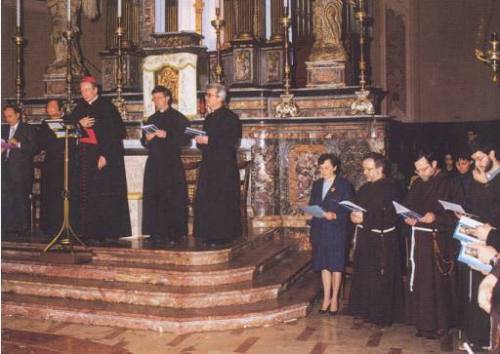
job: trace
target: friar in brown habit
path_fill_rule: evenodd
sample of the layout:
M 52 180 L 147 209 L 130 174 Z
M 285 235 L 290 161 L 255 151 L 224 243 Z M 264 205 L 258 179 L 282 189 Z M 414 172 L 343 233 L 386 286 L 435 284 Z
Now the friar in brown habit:
M 453 216 L 448 214 L 439 204 L 437 200 L 449 200 L 450 188 L 449 180 L 437 167 L 437 162 L 430 154 L 420 153 L 414 163 L 416 173 L 418 177 L 412 185 L 405 201 L 405 206 L 421 215 L 421 219 L 406 218 L 404 222 L 412 228 L 409 230 L 410 240 L 408 287 L 407 321 L 417 328 L 417 336 L 423 336 L 430 339 L 446 334 L 453 321 L 454 307 L 452 301 L 452 289 L 454 266 L 454 260 L 452 248 L 452 234 Z

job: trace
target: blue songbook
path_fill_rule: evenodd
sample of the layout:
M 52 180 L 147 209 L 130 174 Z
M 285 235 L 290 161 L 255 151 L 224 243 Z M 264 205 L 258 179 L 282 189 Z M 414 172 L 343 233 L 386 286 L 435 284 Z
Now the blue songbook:
M 458 257 L 458 261 L 468 265 L 469 267 L 488 273 L 492 271 L 492 266 L 488 264 L 486 264 L 482 262 L 472 254 L 471 255 L 470 249 L 467 248 L 467 244 L 466 244 L 462 242 L 462 246 Z
M 454 238 L 462 242 L 467 244 L 473 242 L 477 242 L 479 241 L 476 237 L 472 236 L 467 233 L 467 229 L 473 229 L 484 224 L 467 216 L 463 216 L 459 219 L 453 234 L 453 238 Z
M 367 212 L 367 210 L 360 206 L 350 201 L 346 201 L 337 202 L 338 204 L 349 211 L 354 212 Z
M 300 209 L 306 213 L 311 215 L 317 218 L 324 218 L 324 214 L 325 212 L 320 206 L 316 205 L 312 205 L 312 206 L 301 207 Z

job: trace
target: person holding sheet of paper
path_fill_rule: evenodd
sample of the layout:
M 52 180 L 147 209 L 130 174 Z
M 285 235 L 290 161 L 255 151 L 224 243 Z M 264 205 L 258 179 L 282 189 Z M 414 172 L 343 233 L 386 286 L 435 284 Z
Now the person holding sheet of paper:
M 237 150 L 242 134 L 242 126 L 238 116 L 225 105 L 227 93 L 226 88 L 219 84 L 212 84 L 207 87 L 206 98 L 207 105 L 211 113 L 205 117 L 202 130 L 206 132 L 206 136 L 196 136 L 195 140 L 202 153 L 202 159 L 198 181 L 194 209 L 194 233 L 195 237 L 211 245 L 227 243 L 240 238 L 242 230 L 241 217 L 240 176 L 237 161 Z
M 386 176 L 385 171 L 390 170 L 389 163 L 380 153 L 370 153 L 363 158 L 362 164 L 364 175 L 367 181 L 359 190 L 354 198 L 354 202 L 367 210 L 366 212 L 351 212 L 351 221 L 357 226 L 349 306 L 350 313 L 355 316 L 359 316 L 379 326 L 389 326 L 395 321 L 401 321 L 403 313 L 403 286 L 401 274 L 399 243 L 396 229 L 397 217 L 392 201 L 399 201 L 401 192 L 395 182 Z
M 309 205 L 319 205 L 325 212 L 322 218 L 313 217 L 311 224 L 311 239 L 313 255 L 313 267 L 315 271 L 321 271 L 324 295 L 320 313 L 324 314 L 329 313 L 333 315 L 338 312 L 338 293 L 341 285 L 342 273 L 345 267 L 346 237 L 348 217 L 348 211 L 339 205 L 338 201 L 350 200 L 353 195 L 352 185 L 345 179 L 337 174 L 340 172 L 340 160 L 335 154 L 322 154 L 318 160 L 319 170 L 321 178 L 313 183 Z
M 10 148 L 4 149 L 2 146 L 1 163 L 1 184 L 2 190 L 1 197 L 2 235 L 15 237 L 27 235 L 30 231 L 30 203 L 29 196 L 32 190 L 34 177 L 33 162 L 33 158 L 37 150 L 35 131 L 33 127 L 29 124 L 22 122 L 21 111 L 17 106 L 9 105 L 5 105 L 2 111 L 4 119 L 8 125 L 8 135 L 4 137 Z
M 449 328 L 454 325 L 455 304 L 453 302 L 456 296 L 452 293 L 454 265 L 454 255 L 451 248 L 452 243 L 451 230 L 453 221 L 439 204 L 438 200 L 449 200 L 450 189 L 449 180 L 437 167 L 437 161 L 433 158 L 433 154 L 420 153 L 414 161 L 415 171 L 418 177 L 411 186 L 405 201 L 404 206 L 424 216 L 420 219 L 406 218 L 405 223 L 411 227 L 410 236 L 409 273 L 408 316 L 407 321 L 416 326 L 418 336 L 423 336 L 431 340 L 447 333 Z
M 148 118 L 147 124 L 157 126 L 157 130 L 142 133 L 141 143 L 148 151 L 148 157 L 146 163 L 144 177 L 144 187 L 143 222 L 142 226 L 143 234 L 150 235 L 156 240 L 175 242 L 187 234 L 188 210 L 187 205 L 188 199 L 186 178 L 181 158 L 181 148 L 190 141 L 184 132 L 189 125 L 189 121 L 184 115 L 172 107 L 172 95 L 170 90 L 163 86 L 157 86 L 151 91 L 156 112 Z

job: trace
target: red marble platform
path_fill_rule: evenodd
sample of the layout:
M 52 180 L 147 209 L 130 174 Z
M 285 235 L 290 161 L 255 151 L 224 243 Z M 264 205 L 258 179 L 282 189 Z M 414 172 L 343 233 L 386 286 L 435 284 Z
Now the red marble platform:
M 305 316 L 320 288 L 317 275 L 310 271 L 310 253 L 297 250 L 293 242 L 282 236 L 279 228 L 254 234 L 242 241 L 215 249 L 196 246 L 190 247 L 181 244 L 173 247 L 157 249 L 134 249 L 123 247 L 92 247 L 93 259 L 91 264 L 75 265 L 50 264 L 40 261 L 38 255 L 44 244 L 40 242 L 2 242 L 2 310 L 4 315 L 19 315 L 32 318 L 150 330 L 182 332 L 230 329 L 273 324 Z

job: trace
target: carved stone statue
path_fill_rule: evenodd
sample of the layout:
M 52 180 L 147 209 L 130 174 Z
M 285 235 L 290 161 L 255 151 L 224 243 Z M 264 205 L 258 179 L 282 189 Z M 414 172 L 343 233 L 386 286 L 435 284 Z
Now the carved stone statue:
M 312 61 L 346 61 L 346 53 L 341 41 L 342 15 L 342 0 L 315 0 L 313 4 L 313 32 L 315 39 L 309 60 Z
M 51 25 L 50 42 L 54 48 L 55 58 L 53 62 L 47 67 L 46 74 L 66 74 L 67 44 L 64 34 L 67 30 L 67 0 L 48 0 L 47 5 L 51 19 Z M 98 5 L 97 0 L 73 0 L 71 3 L 71 16 L 73 36 L 71 52 L 72 54 L 72 74 L 78 76 L 83 76 L 86 71 L 83 65 L 81 53 L 77 39 L 80 32 L 79 26 L 79 14 L 82 9 L 85 16 L 91 20 L 97 18 L 98 14 Z

